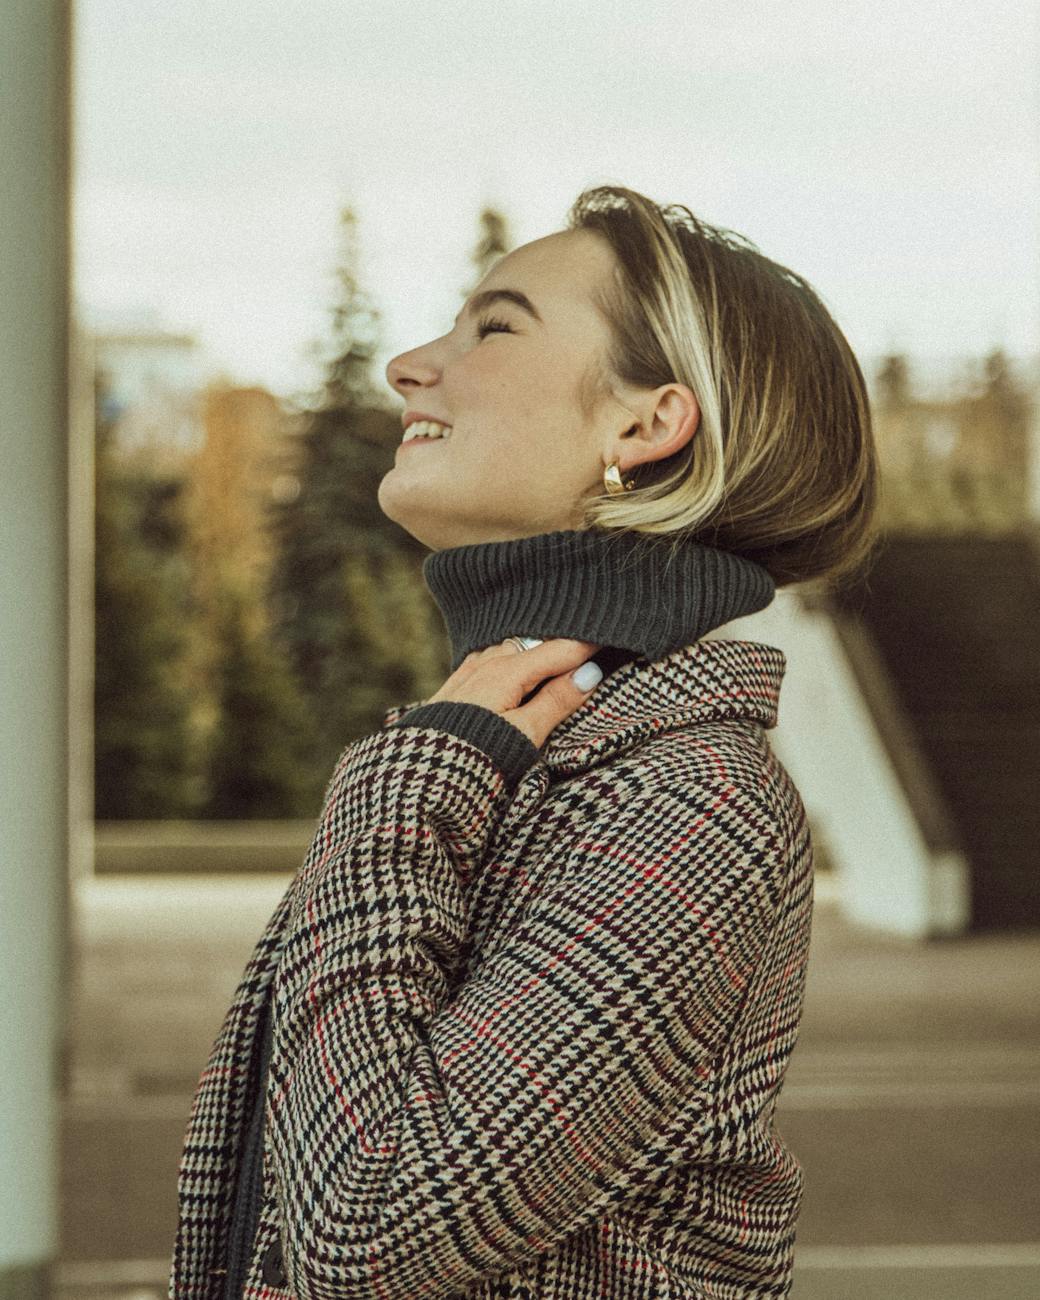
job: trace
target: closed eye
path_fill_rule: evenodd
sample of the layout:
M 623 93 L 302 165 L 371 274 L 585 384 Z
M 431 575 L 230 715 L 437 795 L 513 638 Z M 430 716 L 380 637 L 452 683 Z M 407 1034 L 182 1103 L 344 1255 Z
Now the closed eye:
M 508 324 L 508 323 L 498 318 L 490 317 L 482 317 L 477 324 L 477 333 L 479 338 L 483 339 L 488 333 L 495 332 L 505 332 L 510 333 L 514 332 Z

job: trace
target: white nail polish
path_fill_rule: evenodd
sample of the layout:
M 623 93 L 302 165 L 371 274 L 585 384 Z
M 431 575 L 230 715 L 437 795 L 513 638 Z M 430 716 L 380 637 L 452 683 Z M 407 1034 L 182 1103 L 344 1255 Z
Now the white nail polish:
M 593 660 L 589 660 L 571 674 L 573 680 L 580 690 L 587 692 L 593 688 L 603 678 L 603 672 L 597 663 Z

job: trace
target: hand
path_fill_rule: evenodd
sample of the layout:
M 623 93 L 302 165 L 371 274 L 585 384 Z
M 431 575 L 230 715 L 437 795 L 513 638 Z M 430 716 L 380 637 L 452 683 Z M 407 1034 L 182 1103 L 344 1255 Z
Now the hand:
M 470 653 L 427 703 L 446 700 L 479 704 L 497 713 L 525 733 L 540 750 L 550 733 L 585 701 L 595 684 L 584 692 L 573 680 L 570 674 L 602 647 L 594 643 L 566 638 L 553 638 L 523 652 L 513 643 L 504 641 Z M 524 704 L 524 697 L 543 681 L 544 685 Z

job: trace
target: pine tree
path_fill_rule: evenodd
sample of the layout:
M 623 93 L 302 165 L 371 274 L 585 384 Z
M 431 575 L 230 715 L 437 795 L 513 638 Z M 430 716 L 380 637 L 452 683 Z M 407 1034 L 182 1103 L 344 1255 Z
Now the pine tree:
M 148 819 L 192 815 L 199 795 L 198 771 L 192 754 L 192 689 L 184 674 L 186 650 L 186 583 L 180 548 L 177 482 L 156 481 L 121 470 L 114 446 L 113 423 L 106 413 L 105 376 L 96 376 L 95 593 L 94 755 L 95 817 L 99 819 Z
M 346 576 L 350 563 L 377 574 L 381 557 L 392 548 L 409 557 L 417 569 L 426 550 L 385 517 L 378 506 L 378 484 L 391 467 L 400 435 L 400 423 L 371 382 L 371 364 L 378 346 L 378 315 L 358 283 L 357 217 L 348 207 L 341 214 L 342 252 L 336 274 L 337 287 L 324 388 L 303 417 L 302 426 L 287 454 L 286 467 L 299 483 L 299 492 L 269 508 L 275 551 L 269 595 L 273 635 L 283 649 L 319 723 L 318 751 L 326 763 L 332 763 L 346 743 L 379 723 L 381 712 L 374 700 L 394 694 L 374 676 L 366 635 L 350 605 Z
M 216 718 L 208 754 L 207 798 L 200 815 L 211 819 L 310 817 L 315 814 L 328 773 L 314 764 L 313 724 L 287 664 L 269 638 L 259 616 L 255 594 L 227 584 L 221 592 L 218 639 L 218 663 L 214 693 Z
M 359 285 L 357 221 L 349 207 L 341 215 L 342 243 L 324 389 L 303 413 L 302 428 L 286 451 L 285 475 L 295 480 L 293 493 L 271 507 L 270 520 L 276 555 L 269 594 L 273 635 L 284 651 L 320 725 L 315 754 L 319 765 L 332 765 L 347 742 L 378 727 L 386 707 L 432 695 L 448 674 L 451 654 L 441 617 L 422 580 L 421 565 L 428 549 L 383 515 L 378 504 L 378 484 L 391 467 L 402 430 L 382 390 L 374 387 L 370 370 L 378 345 L 378 315 Z M 506 218 L 487 207 L 479 214 L 480 233 L 470 258 L 480 280 L 509 247 Z

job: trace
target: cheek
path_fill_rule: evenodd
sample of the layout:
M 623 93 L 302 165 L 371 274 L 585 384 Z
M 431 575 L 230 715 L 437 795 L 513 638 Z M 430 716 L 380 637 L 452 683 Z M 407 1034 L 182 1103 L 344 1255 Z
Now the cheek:
M 495 423 L 507 428 L 528 419 L 544 403 L 544 386 L 529 364 L 519 363 L 517 359 L 491 355 L 493 348 L 468 359 L 455 375 L 449 388 L 463 405 L 496 417 Z
M 442 372 L 443 384 L 453 410 L 456 402 L 466 406 L 478 404 L 502 384 L 502 366 L 494 364 L 493 358 L 489 358 L 486 352 L 477 347 L 457 360 Z
M 456 361 L 450 372 L 446 369 L 443 375 L 448 408 L 460 417 L 467 411 L 500 431 L 507 442 L 519 430 L 540 431 L 559 454 L 559 432 L 572 429 L 579 412 L 576 388 L 577 383 L 569 358 L 533 348 L 530 340 L 516 341 L 507 337 L 492 338 L 483 346 L 478 346 Z

